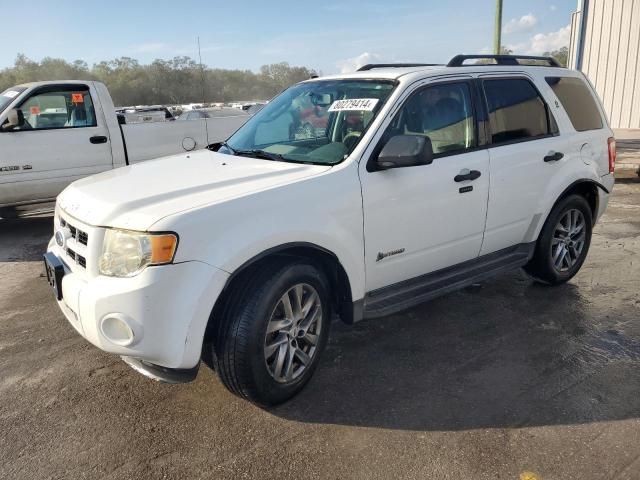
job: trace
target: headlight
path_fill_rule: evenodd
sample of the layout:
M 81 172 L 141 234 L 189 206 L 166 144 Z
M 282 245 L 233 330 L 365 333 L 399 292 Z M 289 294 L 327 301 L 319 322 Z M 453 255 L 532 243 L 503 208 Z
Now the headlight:
M 172 263 L 178 242 L 177 234 L 158 234 L 112 229 L 107 229 L 104 239 L 102 253 L 99 262 L 99 272 L 104 275 L 118 277 L 131 277 L 136 275 L 148 266 Z

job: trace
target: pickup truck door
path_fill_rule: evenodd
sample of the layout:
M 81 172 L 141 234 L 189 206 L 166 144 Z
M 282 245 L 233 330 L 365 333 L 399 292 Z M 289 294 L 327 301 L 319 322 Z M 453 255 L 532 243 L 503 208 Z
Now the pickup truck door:
M 15 107 L 21 111 L 25 123 L 11 130 L 0 129 L 0 206 L 26 204 L 53 199 L 69 184 L 79 178 L 113 168 L 109 132 L 106 126 L 98 96 L 90 82 L 86 84 L 65 84 L 37 87 L 26 95 Z
M 480 254 L 486 218 L 489 182 L 489 154 L 480 146 L 475 110 L 477 94 L 476 86 L 471 79 L 438 81 L 417 87 L 404 98 L 381 135 L 374 139 L 360 165 L 364 217 L 366 289 L 370 292 L 475 258 Z M 374 167 L 377 155 L 389 138 L 401 134 L 426 135 L 431 141 L 435 157 L 431 164 L 378 171 Z

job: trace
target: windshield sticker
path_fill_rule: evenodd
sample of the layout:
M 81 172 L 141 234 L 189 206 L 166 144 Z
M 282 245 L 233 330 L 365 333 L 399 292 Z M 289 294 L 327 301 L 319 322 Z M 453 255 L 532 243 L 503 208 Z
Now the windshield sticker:
M 329 112 L 346 111 L 372 111 L 376 105 L 379 99 L 371 98 L 363 98 L 361 99 L 352 99 L 338 100 L 334 102 L 328 110 Z
M 9 98 L 15 98 L 20 93 L 17 91 L 10 90 L 5 92 L 2 95 Z
M 72 93 L 72 103 L 77 104 L 84 103 L 84 97 L 82 93 Z

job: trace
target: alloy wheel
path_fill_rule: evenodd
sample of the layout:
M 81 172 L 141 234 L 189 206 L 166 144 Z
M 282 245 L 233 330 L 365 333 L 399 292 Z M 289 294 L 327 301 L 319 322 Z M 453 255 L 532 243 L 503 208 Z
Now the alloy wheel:
M 556 226 L 553 233 L 551 253 L 552 261 L 555 269 L 560 272 L 565 272 L 569 270 L 577 263 L 580 258 L 585 245 L 586 233 L 586 222 L 584 216 L 580 210 L 576 209 L 570 209 L 563 214 Z
M 289 288 L 278 301 L 271 315 L 267 328 L 264 345 L 264 357 L 270 375 L 279 383 L 288 383 L 300 377 L 312 361 L 317 352 L 323 320 L 322 303 L 319 295 L 315 288 L 308 284 L 302 283 Z

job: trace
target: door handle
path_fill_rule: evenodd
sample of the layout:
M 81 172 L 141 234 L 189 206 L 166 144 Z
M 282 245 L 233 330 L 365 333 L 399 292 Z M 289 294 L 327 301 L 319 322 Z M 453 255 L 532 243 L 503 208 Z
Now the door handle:
M 474 180 L 480 177 L 481 176 L 481 172 L 476 170 L 473 170 L 463 169 L 459 174 L 454 177 L 454 181 L 456 182 L 460 182 L 468 180 Z
M 89 139 L 92 144 L 100 144 L 107 143 L 108 139 L 106 136 L 94 136 Z
M 553 162 L 561 160 L 564 156 L 564 154 L 560 152 L 551 151 L 543 158 L 544 162 Z

